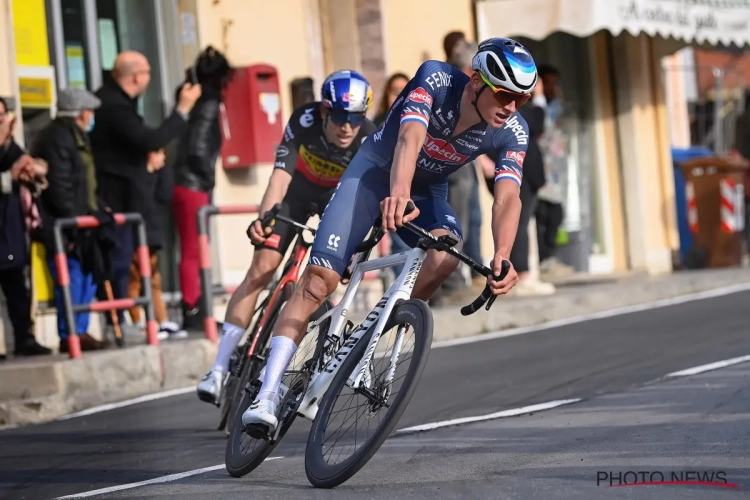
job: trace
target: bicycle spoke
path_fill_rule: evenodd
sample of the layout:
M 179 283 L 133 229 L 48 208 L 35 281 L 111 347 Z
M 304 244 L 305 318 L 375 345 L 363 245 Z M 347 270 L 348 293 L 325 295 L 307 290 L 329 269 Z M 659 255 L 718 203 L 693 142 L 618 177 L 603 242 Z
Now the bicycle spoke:
M 322 454 L 327 463 L 336 463 L 349 457 L 359 449 L 379 427 L 388 409 L 387 405 L 398 397 L 401 380 L 407 375 L 412 356 L 414 341 L 413 329 L 407 328 L 401 343 L 401 348 L 397 357 L 393 378 L 386 383 L 393 352 L 398 336 L 398 326 L 380 336 L 375 352 L 379 353 L 371 359 L 366 370 L 366 374 L 360 381 L 361 389 L 354 390 L 346 385 L 338 395 L 327 418 L 325 435 L 322 441 Z M 369 376 L 369 397 L 364 393 L 366 376 Z

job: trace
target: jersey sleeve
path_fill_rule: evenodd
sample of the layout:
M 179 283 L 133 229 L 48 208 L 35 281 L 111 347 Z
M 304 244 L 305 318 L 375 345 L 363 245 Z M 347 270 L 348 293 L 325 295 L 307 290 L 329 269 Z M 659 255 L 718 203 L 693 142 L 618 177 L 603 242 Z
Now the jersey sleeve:
M 276 149 L 274 168 L 283 169 L 292 176 L 295 170 L 298 154 L 298 146 L 302 131 L 299 125 L 301 113 L 298 108 L 291 116 L 284 130 L 282 141 Z
M 401 124 L 411 121 L 416 121 L 428 128 L 433 103 L 440 92 L 450 86 L 452 76 L 446 64 L 438 61 L 427 61 L 421 65 L 405 90 L 405 98 L 400 119 Z
M 507 121 L 502 130 L 505 132 L 504 137 L 496 149 L 495 168 L 495 182 L 505 179 L 509 179 L 515 182 L 520 186 L 523 178 L 523 164 L 525 159 L 528 146 L 529 135 L 528 126 L 523 118 L 516 114 Z

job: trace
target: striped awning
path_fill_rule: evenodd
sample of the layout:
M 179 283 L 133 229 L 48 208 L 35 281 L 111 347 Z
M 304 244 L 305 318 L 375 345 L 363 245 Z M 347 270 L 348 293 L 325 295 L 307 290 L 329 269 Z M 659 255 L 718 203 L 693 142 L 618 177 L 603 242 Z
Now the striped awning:
M 601 30 L 609 30 L 614 36 L 625 30 L 634 35 L 645 33 L 649 35 L 680 39 L 689 42 L 743 46 L 750 43 L 750 0 L 480 0 L 477 4 L 477 20 L 480 39 L 498 36 L 522 36 L 539 40 L 557 31 L 566 32 L 583 38 Z

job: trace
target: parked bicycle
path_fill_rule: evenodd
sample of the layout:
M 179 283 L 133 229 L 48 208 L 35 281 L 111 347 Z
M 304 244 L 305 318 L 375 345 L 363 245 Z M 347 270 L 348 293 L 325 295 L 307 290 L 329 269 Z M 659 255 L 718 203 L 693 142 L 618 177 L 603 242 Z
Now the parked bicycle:
M 266 289 L 268 292 L 265 298 L 258 306 L 253 314 L 257 318 L 251 329 L 246 341 L 238 347 L 231 360 L 227 379 L 221 394 L 219 430 L 225 429 L 228 436 L 231 432 L 236 412 L 245 392 L 245 388 L 250 381 L 258 377 L 270 348 L 271 332 L 281 310 L 292 295 L 299 279 L 301 268 L 313 243 L 305 240 L 303 234 L 306 231 L 314 237 L 315 229 L 279 215 L 283 205 L 277 204 L 265 214 L 261 221 L 263 228 L 271 227 L 277 219 L 296 227 L 295 241 L 291 256 L 285 265 L 279 279 L 271 282 Z M 334 307 L 330 300 L 323 304 L 317 313 L 313 315 L 314 318 Z M 310 205 L 310 217 L 317 212 L 317 206 Z M 241 416 L 244 409 L 238 413 Z
M 384 235 L 379 217 L 365 241 L 358 246 L 351 267 L 350 280 L 342 300 L 334 307 L 310 321 L 307 332 L 284 376 L 280 390 L 279 424 L 273 435 L 268 436 L 264 427 L 243 426 L 241 416 L 255 398 L 261 386 L 261 378 L 253 379 L 246 389 L 235 415 L 235 422 L 226 447 L 225 459 L 227 471 L 234 477 L 244 476 L 260 465 L 279 443 L 298 415 L 312 420 L 305 456 L 306 475 L 314 487 L 334 487 L 348 480 L 369 461 L 393 430 L 412 397 L 427 361 L 433 333 L 433 315 L 424 301 L 411 298 L 411 293 L 428 250 L 432 249 L 449 253 L 485 276 L 492 276 L 492 271 L 454 248 L 459 240 L 452 234 L 437 237 L 410 221 L 403 226 L 422 237 L 416 247 L 408 251 L 368 261 L 371 251 Z M 406 263 L 401 273 L 360 325 L 355 328 L 346 315 L 365 272 Z M 495 299 L 488 285 L 476 301 L 460 310 L 465 317 L 485 305 L 488 311 Z M 503 261 L 501 275 L 493 278 L 500 280 L 507 274 L 511 263 Z M 403 374 L 397 375 L 399 363 L 409 362 Z M 352 428 L 359 423 L 359 416 L 364 416 L 365 429 Z M 410 202 L 406 214 L 415 208 Z M 383 412 L 377 423 L 370 424 Z

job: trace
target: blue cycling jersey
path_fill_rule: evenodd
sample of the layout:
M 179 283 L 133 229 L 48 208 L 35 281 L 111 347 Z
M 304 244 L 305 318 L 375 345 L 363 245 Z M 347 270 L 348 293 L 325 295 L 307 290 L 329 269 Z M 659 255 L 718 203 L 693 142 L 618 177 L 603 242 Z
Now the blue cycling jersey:
M 401 124 L 410 121 L 416 121 L 427 127 L 426 140 L 419 154 L 413 184 L 443 183 L 451 173 L 480 155 L 490 153 L 497 158 L 495 180 L 511 179 L 520 185 L 522 178 L 522 168 L 527 149 L 529 136 L 527 123 L 518 112 L 513 113 L 500 129 L 491 128 L 486 122 L 477 123 L 456 137 L 452 137 L 459 118 L 459 110 L 463 91 L 470 78 L 457 68 L 439 61 L 427 61 L 421 65 L 416 74 L 393 104 L 382 126 L 365 141 L 358 153 L 389 172 Z M 484 92 L 492 92 L 486 88 Z

